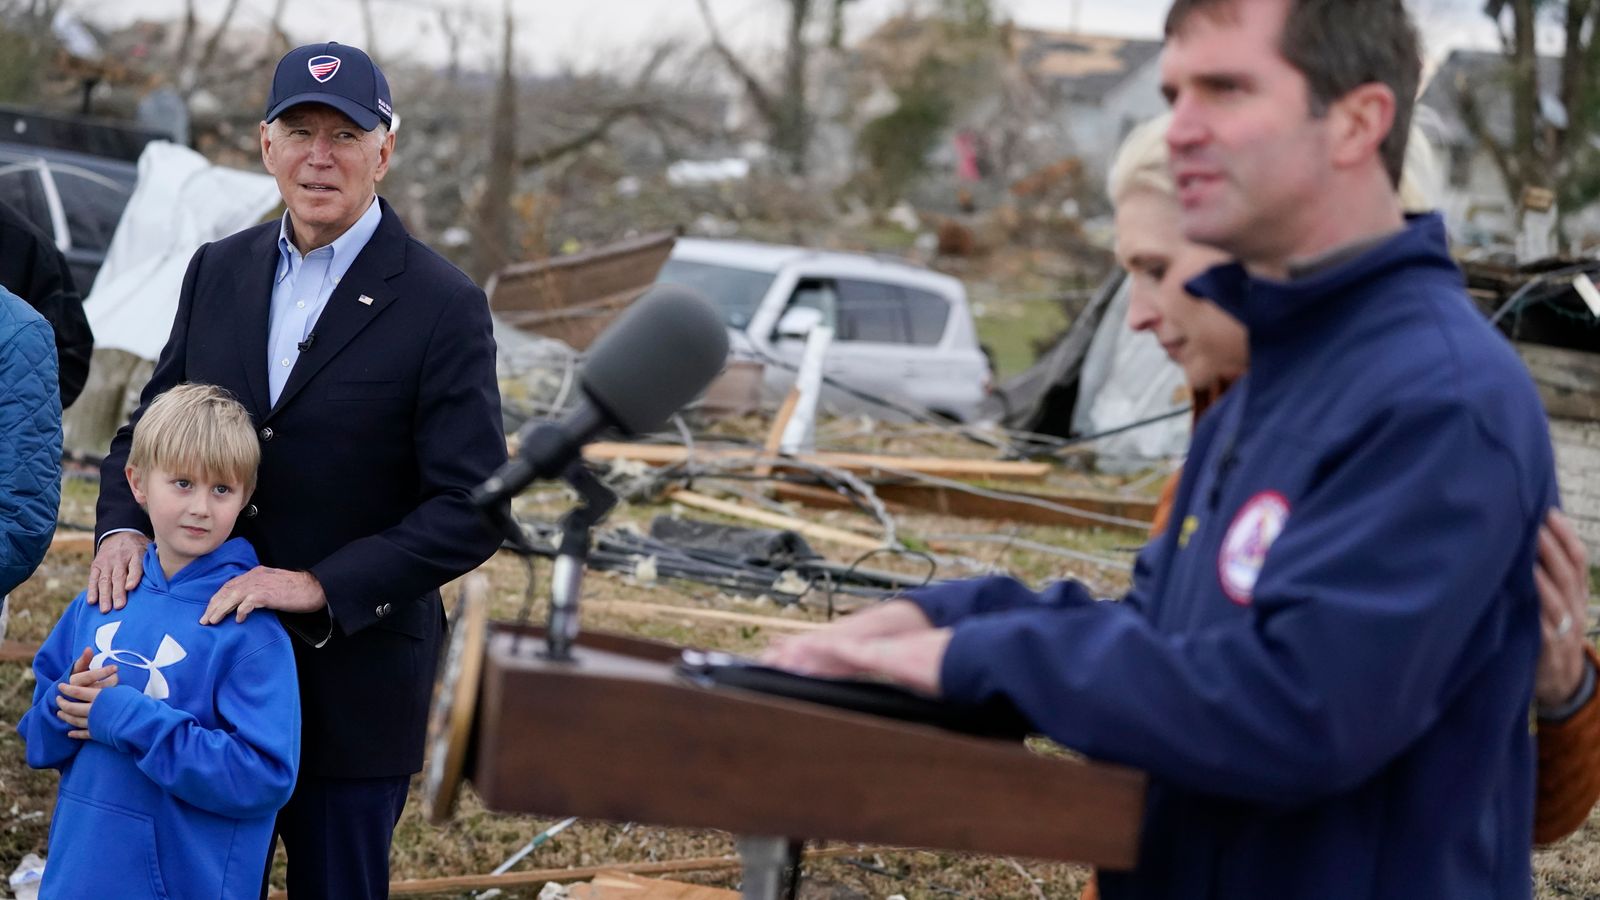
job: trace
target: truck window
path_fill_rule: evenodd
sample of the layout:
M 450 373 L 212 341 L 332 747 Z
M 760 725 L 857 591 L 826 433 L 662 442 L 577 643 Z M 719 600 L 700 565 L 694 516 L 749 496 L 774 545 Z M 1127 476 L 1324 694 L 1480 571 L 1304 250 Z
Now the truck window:
M 950 318 L 951 304 L 946 298 L 930 292 L 912 288 L 901 288 L 906 302 L 909 319 L 911 343 L 926 346 L 936 345 L 941 342 Z
M 745 330 L 775 277 L 772 273 L 741 269 L 727 266 L 669 258 L 656 278 L 657 284 L 673 284 L 693 289 L 705 296 L 715 307 L 726 325 L 737 330 Z
M 31 166 L 11 165 L 0 163 L 0 201 L 11 207 L 41 232 L 53 240 L 55 236 L 49 212 L 36 169 Z
M 819 310 L 822 315 L 822 325 L 837 329 L 838 302 L 836 290 L 831 279 L 802 278 L 797 283 L 784 311 L 795 308 L 811 308 Z
M 131 187 L 94 172 L 76 167 L 51 164 L 50 170 L 66 216 L 70 241 L 74 248 L 104 251 L 108 248 L 121 215 L 131 197 Z
M 894 285 L 862 280 L 839 279 L 837 283 L 839 308 L 838 313 L 837 340 L 904 344 L 911 342 L 906 305 L 901 289 Z

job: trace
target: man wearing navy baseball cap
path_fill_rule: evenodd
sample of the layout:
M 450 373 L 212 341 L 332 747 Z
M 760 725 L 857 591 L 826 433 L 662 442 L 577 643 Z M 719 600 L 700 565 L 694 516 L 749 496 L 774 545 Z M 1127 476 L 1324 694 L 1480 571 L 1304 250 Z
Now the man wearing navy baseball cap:
M 257 486 L 234 531 L 254 544 L 262 565 L 221 587 L 200 621 L 223 629 L 260 609 L 274 610 L 293 633 L 303 715 L 300 772 L 293 796 L 276 819 L 289 861 L 288 890 L 296 900 L 386 897 L 391 834 L 404 806 L 410 776 L 420 770 L 428 701 L 445 620 L 438 588 L 486 561 L 500 543 L 469 503 L 470 493 L 505 461 L 491 322 L 484 294 L 465 275 L 413 237 L 376 190 L 389 169 L 397 121 L 387 79 L 366 53 L 349 45 L 322 43 L 293 49 L 278 63 L 259 132 L 264 167 L 275 177 L 287 211 L 282 218 L 201 247 L 190 262 L 169 340 L 131 420 L 116 434 L 105 460 L 88 600 L 104 612 L 122 608 L 139 579 L 150 523 L 122 478 L 134 426 L 153 397 L 182 382 L 209 382 L 230 389 L 251 412 L 263 450 Z

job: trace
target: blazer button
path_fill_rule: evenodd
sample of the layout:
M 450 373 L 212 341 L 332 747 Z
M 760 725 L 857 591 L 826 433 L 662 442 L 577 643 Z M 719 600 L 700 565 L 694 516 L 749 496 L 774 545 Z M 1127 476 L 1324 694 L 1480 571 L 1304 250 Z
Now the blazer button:
M 272 440 L 274 436 L 274 430 L 270 427 L 262 427 L 259 432 L 260 441 L 266 442 Z
M 379 618 L 383 617 L 389 613 L 391 609 L 391 604 L 387 603 L 376 606 L 375 613 Z
M 256 505 L 252 503 L 247 505 L 243 510 L 243 513 L 246 518 L 255 518 L 258 513 L 258 509 Z

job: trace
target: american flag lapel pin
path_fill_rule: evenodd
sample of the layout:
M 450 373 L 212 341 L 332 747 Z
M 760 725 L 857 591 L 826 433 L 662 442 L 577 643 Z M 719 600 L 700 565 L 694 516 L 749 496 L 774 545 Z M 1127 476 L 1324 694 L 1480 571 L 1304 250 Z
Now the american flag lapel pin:
M 373 298 L 367 295 L 363 294 L 358 297 L 358 302 L 369 307 L 374 302 Z

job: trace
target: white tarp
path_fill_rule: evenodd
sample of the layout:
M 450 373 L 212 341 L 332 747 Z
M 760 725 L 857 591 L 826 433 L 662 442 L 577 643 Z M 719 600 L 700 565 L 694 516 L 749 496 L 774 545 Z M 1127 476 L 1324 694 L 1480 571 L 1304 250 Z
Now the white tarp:
M 258 223 L 280 202 L 275 180 L 266 174 L 230 169 L 213 165 L 196 152 L 169 142 L 154 142 L 146 146 L 139 160 L 137 185 L 116 229 L 103 266 L 84 305 L 98 348 L 120 348 L 150 361 L 156 358 L 168 338 L 189 259 L 201 245 Z
M 1084 362 L 1072 426 L 1073 434 L 1095 434 L 1158 416 L 1188 404 L 1182 371 L 1167 356 L 1157 340 L 1149 332 L 1134 332 L 1126 326 L 1129 280 L 1124 280 L 1099 324 Z M 1104 438 L 1094 442 L 1102 469 L 1138 468 L 1154 459 L 1179 456 L 1187 450 L 1191 417 L 1183 415 Z

